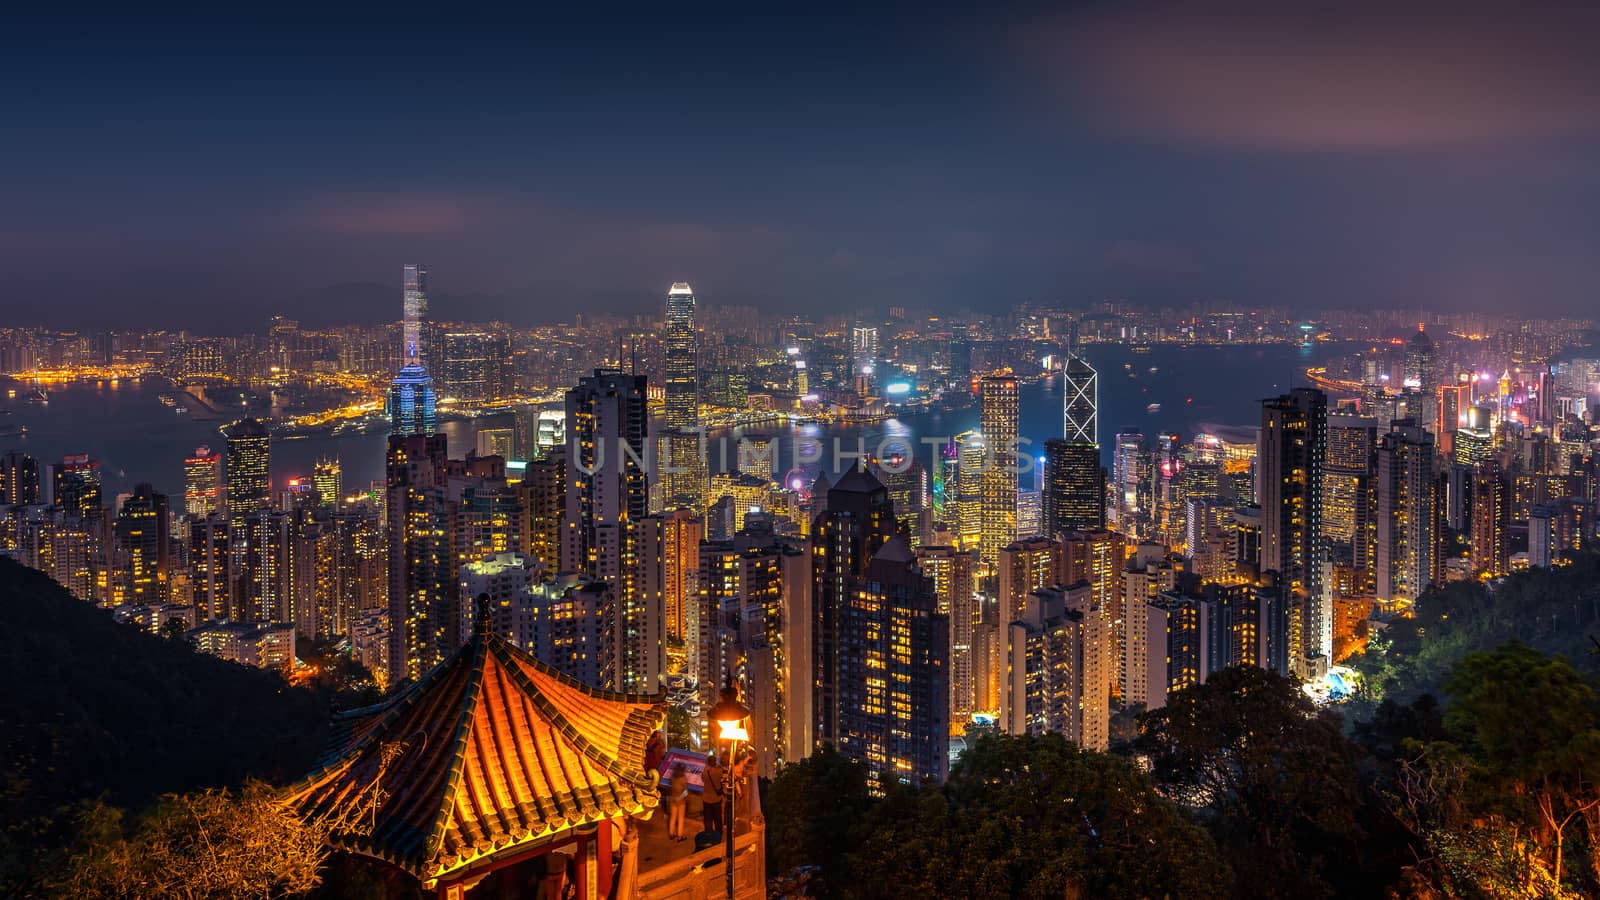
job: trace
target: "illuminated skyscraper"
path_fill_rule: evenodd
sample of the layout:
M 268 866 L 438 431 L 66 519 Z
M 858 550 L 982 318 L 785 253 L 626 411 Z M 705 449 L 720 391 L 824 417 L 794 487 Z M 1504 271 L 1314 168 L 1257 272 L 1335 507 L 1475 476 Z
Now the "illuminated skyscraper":
M 402 367 L 392 382 L 388 397 L 388 408 L 392 433 L 402 435 L 428 435 L 436 431 L 436 400 L 433 381 L 423 362 L 421 339 L 421 321 L 427 310 L 428 271 L 424 265 L 406 264 L 404 270 Z
M 982 485 L 989 458 L 986 443 L 982 434 L 977 431 L 967 431 L 953 437 L 956 475 L 952 483 L 946 483 L 946 520 L 954 528 L 959 548 L 976 550 L 981 542 L 982 526 Z
M 1390 432 L 1384 435 L 1377 451 L 1376 592 L 1377 601 L 1386 607 L 1414 602 L 1419 595 L 1437 580 L 1434 570 L 1435 514 L 1434 437 L 1413 420 L 1403 419 L 1392 423 Z
M 1131 537 L 1140 537 L 1149 518 L 1150 478 L 1150 456 L 1144 436 L 1138 428 L 1117 433 L 1113 453 L 1112 489 L 1113 501 L 1112 509 L 1118 530 Z
M 665 422 L 671 429 L 688 429 L 696 427 L 698 415 L 698 365 L 696 343 L 696 299 L 689 284 L 680 282 L 672 285 L 667 296 L 664 335 L 665 364 L 664 368 Z
M 184 459 L 185 491 L 185 514 L 191 516 L 204 517 L 218 511 L 222 505 L 222 454 L 202 445 L 196 449 L 195 454 Z
M 975 711 L 974 629 L 978 622 L 978 609 L 975 597 L 974 575 L 977 555 L 971 551 L 961 551 L 949 546 L 925 546 L 915 551 L 921 571 L 932 580 L 939 613 L 949 617 L 949 638 L 950 723 L 953 733 L 960 733 Z
M 937 612 L 937 599 L 930 579 L 922 573 L 904 536 L 893 537 L 876 552 L 860 578 L 850 579 L 851 589 L 840 611 L 841 631 L 849 639 L 838 645 L 838 747 L 841 754 L 865 764 L 869 781 L 879 787 L 892 783 L 917 784 L 928 778 L 942 782 L 948 769 L 949 705 L 948 655 L 949 647 L 948 617 Z
M 230 518 L 241 519 L 249 512 L 267 506 L 270 502 L 270 437 L 264 425 L 254 418 L 245 418 L 227 429 L 226 470 L 226 508 Z
M 1509 479 L 1496 460 L 1491 458 L 1477 466 L 1471 478 L 1471 518 L 1470 522 L 1471 558 L 1475 572 L 1492 576 L 1503 575 L 1509 571 L 1509 558 L 1508 533 L 1510 522 L 1511 488 Z
M 1007 627 L 1001 727 L 1011 734 L 1061 733 L 1066 739 L 1086 749 L 1104 750 L 1109 742 L 1108 652 L 1109 626 L 1105 617 L 1090 605 L 1087 589 L 1081 585 L 1072 588 L 1048 587 L 1030 593 L 1020 616 Z
M 151 605 L 167 602 L 170 565 L 169 540 L 170 528 L 167 496 L 157 493 L 149 483 L 137 485 L 132 496 L 123 502 L 114 525 L 115 553 L 113 596 L 120 603 Z
M 1047 536 L 1054 536 L 1066 531 L 1105 528 L 1105 492 L 1106 472 L 1101 463 L 1098 447 L 1092 444 L 1074 443 L 1064 439 L 1049 439 L 1044 444 L 1044 482 L 1042 502 L 1042 533 Z
M 0 506 L 17 505 L 30 505 L 39 503 L 41 486 L 37 461 L 32 456 L 13 449 L 0 456 Z
M 421 676 L 455 649 L 460 637 L 458 617 L 458 569 L 451 552 L 452 542 L 449 510 L 443 494 L 450 474 L 445 434 L 389 436 L 386 463 L 386 503 L 389 575 L 388 599 L 390 618 L 389 651 L 390 683 Z
M 980 408 L 980 427 L 987 450 L 987 467 L 982 474 L 981 493 L 980 558 L 988 567 L 996 564 L 1000 549 L 1015 540 L 1017 523 L 1019 390 L 1017 379 L 1010 374 L 986 376 L 982 381 Z
M 852 333 L 853 367 L 853 375 L 869 373 L 878 361 L 879 349 L 879 332 L 876 326 L 855 326 Z
M 67 515 L 89 520 L 100 520 L 103 516 L 102 483 L 101 479 L 100 462 L 84 454 L 66 455 L 53 471 L 53 492 L 54 504 L 62 509 Z
M 1316 389 L 1298 388 L 1283 396 L 1262 401 L 1262 428 L 1258 438 L 1256 495 L 1262 510 L 1261 572 L 1278 572 L 1281 582 L 1297 601 L 1299 616 L 1291 616 L 1291 664 L 1297 672 L 1308 672 L 1307 660 L 1332 658 L 1332 620 L 1331 597 L 1325 593 L 1323 581 L 1323 471 L 1326 463 L 1327 419 L 1326 395 Z
M 320 503 L 325 506 L 338 506 L 343 502 L 342 469 L 339 459 L 323 457 L 315 463 L 313 469 L 313 485 L 319 497 Z
M 562 539 L 562 571 L 583 573 L 619 586 L 632 565 L 624 565 L 627 526 L 648 514 L 648 488 L 644 464 L 648 423 L 646 376 L 598 368 L 566 393 L 567 484 Z
M 1329 416 L 1327 428 L 1327 455 L 1322 496 L 1324 506 L 1323 519 L 1324 532 L 1329 542 L 1341 555 L 1348 554 L 1359 594 L 1365 596 L 1372 589 L 1374 545 L 1377 526 L 1373 519 L 1375 460 L 1378 423 L 1375 419 L 1350 416 Z
M 449 330 L 438 336 L 442 344 L 435 367 L 440 377 L 436 390 L 458 401 L 477 402 L 499 398 L 507 392 L 507 378 L 510 343 L 502 333 L 480 330 Z
M 843 609 L 853 598 L 870 561 L 895 534 L 897 525 L 886 488 L 868 472 L 854 468 L 840 477 L 839 482 L 826 490 L 825 508 L 815 519 L 812 530 L 812 596 L 814 609 L 813 702 L 816 741 L 840 742 L 842 656 L 846 644 L 857 639 L 857 634 L 843 629 Z
M 1098 448 L 1098 425 L 1097 421 L 1098 383 L 1096 371 L 1080 356 L 1074 354 L 1069 357 L 1063 373 L 1064 398 L 1063 415 L 1063 439 L 1071 444 L 1088 445 Z

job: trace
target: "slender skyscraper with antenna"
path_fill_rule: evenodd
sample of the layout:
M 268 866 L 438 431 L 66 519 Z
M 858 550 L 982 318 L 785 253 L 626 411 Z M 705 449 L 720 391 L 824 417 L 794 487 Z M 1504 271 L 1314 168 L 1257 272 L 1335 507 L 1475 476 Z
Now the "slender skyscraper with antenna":
M 394 435 L 429 435 L 436 431 L 436 399 L 432 379 L 422 361 L 421 348 L 421 321 L 427 310 L 427 267 L 408 263 L 404 266 L 403 325 L 403 344 L 402 367 L 392 383 L 388 399 L 388 411 Z

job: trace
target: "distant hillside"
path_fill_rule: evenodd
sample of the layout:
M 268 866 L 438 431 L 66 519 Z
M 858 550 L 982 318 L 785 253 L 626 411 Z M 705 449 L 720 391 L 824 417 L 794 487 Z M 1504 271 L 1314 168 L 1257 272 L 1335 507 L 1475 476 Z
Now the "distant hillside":
M 55 815 L 61 807 L 97 797 L 135 812 L 163 793 L 235 784 L 247 776 L 282 782 L 307 772 L 325 736 L 328 709 L 312 692 L 289 687 L 280 677 L 200 654 L 178 642 L 145 634 L 74 598 L 47 576 L 0 557 L 0 822 L 9 827 L 36 817 Z

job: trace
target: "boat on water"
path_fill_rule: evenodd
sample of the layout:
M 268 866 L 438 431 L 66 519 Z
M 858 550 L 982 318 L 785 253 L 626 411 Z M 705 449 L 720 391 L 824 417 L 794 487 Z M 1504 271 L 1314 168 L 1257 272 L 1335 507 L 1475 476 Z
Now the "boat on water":
M 29 402 L 38 403 L 49 403 L 48 393 L 43 389 L 38 389 L 27 398 Z
M 1146 408 L 1146 412 L 1149 414 L 1155 414 L 1160 412 L 1161 408 L 1161 403 L 1149 403 Z

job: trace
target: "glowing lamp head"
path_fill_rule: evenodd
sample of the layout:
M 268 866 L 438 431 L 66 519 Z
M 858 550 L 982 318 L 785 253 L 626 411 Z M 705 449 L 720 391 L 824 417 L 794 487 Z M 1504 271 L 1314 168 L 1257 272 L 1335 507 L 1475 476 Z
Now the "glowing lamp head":
M 745 723 L 750 714 L 750 709 L 738 701 L 737 689 L 733 685 L 730 678 L 721 691 L 721 698 L 710 712 L 710 718 L 719 725 L 719 739 L 726 741 L 748 742 L 749 738 Z

